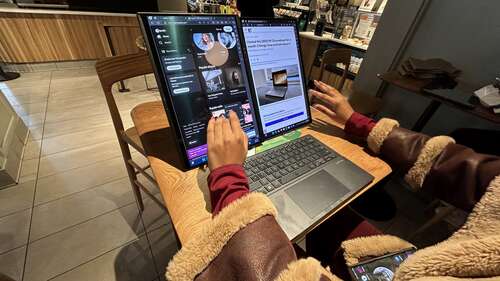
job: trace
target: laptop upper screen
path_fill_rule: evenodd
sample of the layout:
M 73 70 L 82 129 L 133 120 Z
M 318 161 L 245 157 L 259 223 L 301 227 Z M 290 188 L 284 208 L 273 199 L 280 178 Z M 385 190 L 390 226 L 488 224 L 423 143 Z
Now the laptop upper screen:
M 163 79 L 162 83 L 167 89 L 162 89 L 162 98 L 170 100 L 172 106 L 169 111 L 170 117 L 174 119 L 177 124 L 177 129 L 181 136 L 186 160 L 189 167 L 197 167 L 207 162 L 206 126 L 209 116 L 220 116 L 232 110 L 238 114 L 242 126 L 249 138 L 249 144 L 252 145 L 260 142 L 249 82 L 239 34 L 236 16 L 208 15 L 177 15 L 148 14 L 140 16 L 149 40 L 150 50 L 157 53 L 154 57 L 158 79 Z
M 254 85 L 261 125 L 265 139 L 281 134 L 310 122 L 310 114 L 307 93 L 304 81 L 296 22 L 292 20 L 269 19 L 265 20 L 251 19 L 242 19 L 242 26 Z

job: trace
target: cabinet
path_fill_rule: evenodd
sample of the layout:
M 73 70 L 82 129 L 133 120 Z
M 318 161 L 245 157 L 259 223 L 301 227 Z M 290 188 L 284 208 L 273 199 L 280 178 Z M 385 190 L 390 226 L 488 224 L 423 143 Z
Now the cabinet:
M 21 119 L 16 113 L 0 90 L 0 189 L 6 186 L 14 184 L 17 182 L 19 176 L 21 163 L 24 149 L 28 134 L 28 130 L 27 128 Z
M 34 63 L 79 60 L 94 60 L 111 55 L 111 40 L 116 54 L 123 54 L 134 53 L 138 51 L 135 42 L 136 38 L 141 35 L 136 15 L 80 12 L 67 11 L 66 14 L 51 14 L 34 11 L 33 13 L 23 12 L 4 12 L 0 10 L 0 61 L 7 63 Z

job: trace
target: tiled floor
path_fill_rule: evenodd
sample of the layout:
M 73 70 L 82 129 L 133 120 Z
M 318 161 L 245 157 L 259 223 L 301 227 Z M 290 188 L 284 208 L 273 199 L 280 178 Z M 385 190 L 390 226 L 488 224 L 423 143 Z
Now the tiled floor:
M 128 179 L 104 96 L 95 72 L 92 68 L 75 69 L 30 73 L 24 73 L 20 79 L 0 84 L 0 89 L 29 127 L 31 134 L 24 153 L 20 184 L 0 191 L 0 271 L 19 281 L 52 280 L 116 280 L 145 281 L 162 280 L 166 265 L 177 249 L 168 216 L 151 200 L 146 199 L 144 213 L 140 216 Z M 131 126 L 130 110 L 136 105 L 146 101 L 159 100 L 159 94 L 145 89 L 144 77 L 126 81 L 131 93 L 121 93 L 116 91 L 115 95 L 125 126 Z M 136 152 L 132 156 L 144 164 L 148 161 Z M 141 181 L 157 192 L 143 177 Z

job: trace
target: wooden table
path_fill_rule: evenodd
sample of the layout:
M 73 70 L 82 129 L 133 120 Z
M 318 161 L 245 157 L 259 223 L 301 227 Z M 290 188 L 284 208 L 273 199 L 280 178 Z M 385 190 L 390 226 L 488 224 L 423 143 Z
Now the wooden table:
M 423 88 L 428 85 L 430 81 L 427 79 L 417 79 L 409 77 L 403 77 L 396 71 L 392 71 L 387 73 L 378 75 L 379 78 L 388 83 L 409 91 L 431 99 L 431 103 L 426 108 L 412 128 L 413 131 L 421 131 L 426 124 L 443 103 L 450 106 L 494 123 L 500 124 L 500 115 L 496 114 L 491 110 L 480 105 L 476 105 L 471 108 L 457 102 L 435 94 Z
M 168 123 L 162 102 L 149 102 L 138 105 L 132 110 L 131 115 L 142 142 L 171 218 L 180 241 L 182 245 L 200 231 L 204 224 L 211 219 L 210 202 L 206 178 L 208 174 L 208 170 L 196 169 L 183 173 L 179 168 L 181 163 L 176 149 L 172 131 Z M 373 182 L 343 204 L 331 212 L 328 217 L 332 215 L 391 173 L 391 168 L 384 162 L 378 158 L 370 155 L 360 146 L 352 143 L 346 139 L 341 126 L 329 120 L 329 118 L 315 109 L 311 109 L 314 121 L 310 126 L 301 129 L 302 135 L 308 134 L 312 135 L 371 174 L 375 178 Z

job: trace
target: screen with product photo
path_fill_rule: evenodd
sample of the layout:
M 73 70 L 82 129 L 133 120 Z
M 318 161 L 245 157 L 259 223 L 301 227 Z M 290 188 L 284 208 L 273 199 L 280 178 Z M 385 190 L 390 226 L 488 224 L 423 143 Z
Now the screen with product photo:
M 189 166 L 194 167 L 207 162 L 206 126 L 210 117 L 226 116 L 230 110 L 234 111 L 240 119 L 241 126 L 248 136 L 250 145 L 259 142 L 259 134 L 251 97 L 251 92 L 241 44 L 236 16 L 184 15 L 149 15 L 147 19 L 148 27 L 154 46 L 161 64 L 161 70 L 167 85 L 169 97 L 173 104 L 174 112 L 182 137 Z
M 300 57 L 299 40 L 295 21 L 260 20 L 242 19 L 243 32 L 257 101 L 258 110 L 260 114 L 260 124 L 265 138 L 269 138 L 307 123 L 310 119 L 307 101 L 307 96 Z

